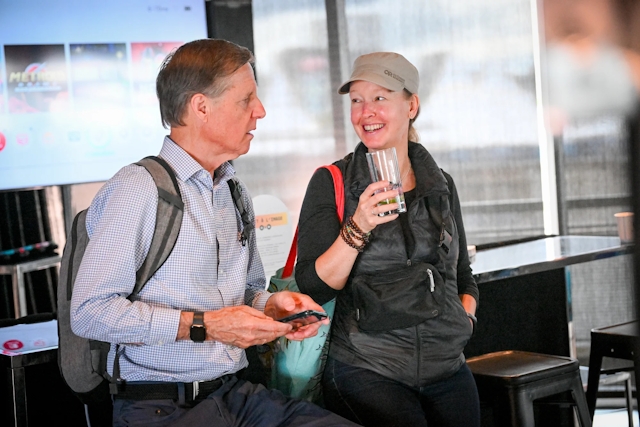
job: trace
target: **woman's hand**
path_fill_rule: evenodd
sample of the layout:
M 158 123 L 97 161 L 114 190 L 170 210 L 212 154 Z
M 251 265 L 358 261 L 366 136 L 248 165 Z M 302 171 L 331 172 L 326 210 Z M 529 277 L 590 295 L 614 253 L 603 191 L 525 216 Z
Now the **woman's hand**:
M 378 203 L 387 199 L 395 199 L 398 194 L 398 190 L 381 191 L 386 188 L 390 187 L 390 183 L 385 181 L 381 181 L 370 184 L 360 196 L 358 206 L 353 216 L 353 219 L 361 230 L 366 233 L 372 230 L 378 225 L 389 222 L 397 218 L 399 214 L 392 214 L 384 216 L 377 216 L 380 213 L 398 209 L 399 205 L 396 203 L 387 204 L 379 207 Z M 380 191 L 378 194 L 375 194 L 376 191 Z
M 358 255 L 366 244 L 365 239 L 369 237 L 364 236 L 380 224 L 387 223 L 398 218 L 398 214 L 391 214 L 384 216 L 378 216 L 379 213 L 393 210 L 399 207 L 397 203 L 392 203 L 381 206 L 377 204 L 383 200 L 388 199 L 395 200 L 398 194 L 397 190 L 382 191 L 387 187 L 392 187 L 388 182 L 377 182 L 368 186 L 359 198 L 358 205 L 350 220 L 356 225 L 349 225 L 347 217 L 336 239 L 329 249 L 316 259 L 315 266 L 318 277 L 330 287 L 336 290 L 342 290 L 347 282 L 349 275 Z M 375 194 L 376 190 L 381 192 Z

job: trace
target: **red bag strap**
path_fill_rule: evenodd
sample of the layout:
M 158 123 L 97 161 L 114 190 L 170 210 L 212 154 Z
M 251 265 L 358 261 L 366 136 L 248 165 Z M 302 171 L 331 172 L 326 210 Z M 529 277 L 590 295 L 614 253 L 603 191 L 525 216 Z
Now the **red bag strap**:
M 343 176 L 341 171 L 337 166 L 332 164 L 333 165 L 326 165 L 319 168 L 325 168 L 329 170 L 332 176 L 333 180 L 337 213 L 340 223 L 342 223 L 344 214 L 344 189 Z M 296 228 L 288 257 L 282 273 L 282 278 L 290 277 L 292 273 L 297 255 L 297 249 L 298 227 Z

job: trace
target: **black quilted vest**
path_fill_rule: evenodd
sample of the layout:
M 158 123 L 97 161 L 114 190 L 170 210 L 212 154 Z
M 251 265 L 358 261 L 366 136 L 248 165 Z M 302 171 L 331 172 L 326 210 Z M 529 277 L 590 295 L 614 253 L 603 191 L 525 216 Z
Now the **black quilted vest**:
M 456 277 L 459 247 L 457 228 L 449 207 L 451 194 L 445 176 L 432 157 L 422 145 L 409 141 L 409 155 L 416 178 L 415 198 L 404 215 L 409 215 L 409 225 L 415 241 L 413 253 L 407 253 L 400 221 L 396 220 L 376 227 L 372 232 L 372 239 L 363 252 L 358 256 L 344 290 L 339 294 L 333 323 L 330 355 L 343 362 L 369 369 L 412 386 L 421 386 L 455 373 L 464 361 L 462 351 L 471 334 L 471 327 L 465 312 L 459 300 Z M 351 278 L 359 274 L 369 274 L 394 268 L 401 269 L 420 260 L 435 265 L 445 280 L 447 302 L 438 316 L 416 326 L 404 329 L 375 333 L 366 333 L 358 329 L 350 289 Z M 354 214 L 360 195 L 371 182 L 365 156 L 366 148 L 361 142 L 352 154 L 335 163 L 343 171 L 345 186 L 345 219 Z

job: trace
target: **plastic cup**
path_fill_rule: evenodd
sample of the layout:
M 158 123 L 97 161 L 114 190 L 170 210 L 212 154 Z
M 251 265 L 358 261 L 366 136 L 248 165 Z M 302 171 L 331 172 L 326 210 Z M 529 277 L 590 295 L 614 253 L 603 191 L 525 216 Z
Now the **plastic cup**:
M 380 150 L 366 153 L 367 161 L 372 182 L 385 181 L 391 183 L 389 187 L 386 187 L 376 193 L 384 191 L 397 190 L 397 197 L 383 200 L 377 205 L 380 206 L 397 203 L 399 208 L 383 212 L 377 215 L 384 216 L 392 214 L 407 212 L 406 204 L 403 192 L 400 171 L 398 165 L 398 161 L 395 148 L 387 148 L 389 149 Z

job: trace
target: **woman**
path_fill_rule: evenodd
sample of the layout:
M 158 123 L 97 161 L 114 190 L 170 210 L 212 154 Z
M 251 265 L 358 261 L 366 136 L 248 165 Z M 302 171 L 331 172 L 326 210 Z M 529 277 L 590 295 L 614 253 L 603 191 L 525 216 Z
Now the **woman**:
M 329 354 L 323 377 L 324 400 L 328 409 L 365 426 L 480 426 L 480 413 L 478 395 L 473 377 L 465 362 L 463 350 L 473 331 L 478 293 L 471 271 L 457 193 L 451 177 L 442 171 L 425 148 L 416 142 L 417 136 L 412 126 L 419 112 L 418 70 L 402 56 L 394 53 L 377 52 L 357 57 L 351 77 L 339 90 L 339 94 L 348 94 L 351 100 L 351 122 L 361 141 L 352 154 L 335 163 L 342 169 L 345 182 L 345 220 L 341 225 L 336 216 L 332 178 L 325 169 L 319 169 L 311 179 L 301 210 L 296 277 L 300 289 L 322 304 L 337 296 Z M 392 147 L 396 150 L 408 212 L 383 216 L 377 214 L 396 208 L 397 204 L 377 207 L 382 200 L 395 197 L 396 191 L 384 191 L 387 182 L 371 183 L 365 153 Z M 375 295 L 384 294 L 402 299 L 393 301 Z M 375 287 L 382 292 L 369 292 Z

